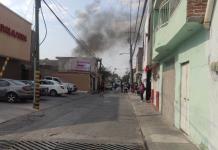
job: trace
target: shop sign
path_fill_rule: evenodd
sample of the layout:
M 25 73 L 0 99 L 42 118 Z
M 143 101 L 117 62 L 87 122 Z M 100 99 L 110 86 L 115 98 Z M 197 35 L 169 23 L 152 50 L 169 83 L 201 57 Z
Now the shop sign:
M 91 67 L 91 66 L 90 62 L 84 61 L 77 61 L 76 66 L 76 70 L 85 71 L 90 71 Z
M 27 36 L 19 32 L 14 29 L 12 29 L 9 27 L 3 24 L 0 24 L 0 33 L 3 33 L 8 35 L 9 36 L 22 41 L 25 42 L 27 41 Z

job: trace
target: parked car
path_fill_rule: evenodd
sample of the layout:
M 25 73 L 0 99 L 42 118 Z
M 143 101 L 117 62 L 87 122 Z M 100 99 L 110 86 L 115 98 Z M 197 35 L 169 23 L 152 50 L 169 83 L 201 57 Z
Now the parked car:
M 67 83 L 68 94 L 70 94 L 77 91 L 77 89 L 76 85 L 71 83 Z
M 30 98 L 31 100 L 33 97 L 33 88 L 29 85 L 27 85 L 22 82 L 16 80 L 8 79 L 0 79 L 0 98 L 4 100 L 7 100 L 8 102 L 13 103 L 19 100 Z
M 68 92 L 66 93 L 71 94 L 72 92 L 76 92 L 77 90 L 77 89 L 76 85 L 75 85 L 71 83 L 67 83 L 63 82 L 60 78 L 56 77 L 49 76 L 45 76 L 44 79 L 48 80 L 52 80 L 64 85 L 65 87 L 66 89 L 67 87 Z
M 44 80 L 46 79 L 40 81 L 40 85 L 41 87 L 45 87 L 48 88 L 48 92 L 50 96 L 55 96 L 65 94 L 68 92 L 67 88 L 63 85 L 56 81 L 50 80 Z
M 44 87 L 40 85 L 40 96 L 45 96 L 49 95 L 48 88 L 46 87 Z M 28 85 L 32 86 L 33 89 L 34 87 L 34 81 L 30 80 L 19 80 L 22 82 Z

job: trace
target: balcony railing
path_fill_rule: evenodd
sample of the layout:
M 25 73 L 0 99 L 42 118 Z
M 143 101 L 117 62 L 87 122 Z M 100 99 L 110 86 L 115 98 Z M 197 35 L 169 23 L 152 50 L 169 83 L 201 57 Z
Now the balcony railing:
M 158 24 L 157 29 L 158 29 L 167 24 L 171 16 L 174 12 L 176 8 L 180 2 L 182 0 L 164 0 L 161 4 L 159 9 Z

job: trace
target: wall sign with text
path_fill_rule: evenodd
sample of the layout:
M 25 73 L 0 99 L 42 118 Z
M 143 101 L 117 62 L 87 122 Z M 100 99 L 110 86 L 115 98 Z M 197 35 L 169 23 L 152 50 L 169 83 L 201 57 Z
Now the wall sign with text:
M 12 29 L 9 27 L 3 24 L 0 24 L 0 33 L 3 33 L 8 35 L 9 36 L 22 41 L 25 42 L 27 41 L 27 36 L 19 32 L 14 29 Z

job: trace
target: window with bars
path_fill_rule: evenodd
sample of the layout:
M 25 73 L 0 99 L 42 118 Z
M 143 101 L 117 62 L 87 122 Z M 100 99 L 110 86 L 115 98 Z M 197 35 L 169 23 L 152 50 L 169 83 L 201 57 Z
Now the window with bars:
M 161 4 L 159 8 L 158 24 L 157 29 L 158 27 L 158 29 L 167 24 L 172 14 L 173 14 L 181 0 L 164 0 Z

